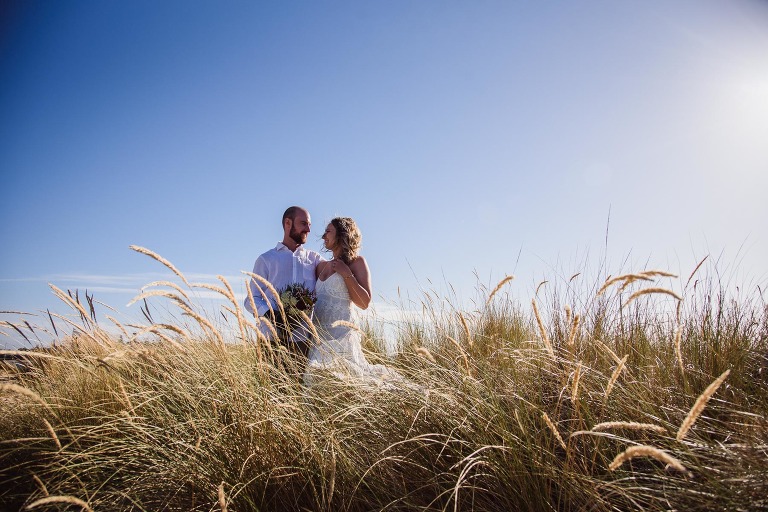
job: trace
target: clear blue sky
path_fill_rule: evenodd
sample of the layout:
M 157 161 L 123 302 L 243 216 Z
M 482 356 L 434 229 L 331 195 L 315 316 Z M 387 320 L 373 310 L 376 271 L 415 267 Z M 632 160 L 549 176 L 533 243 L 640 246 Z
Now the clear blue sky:
M 604 258 L 607 221 L 609 272 L 627 263 L 688 273 L 705 254 L 720 255 L 756 283 L 766 283 L 768 266 L 768 2 L 743 0 L 530 2 L 506 1 L 287 1 L 79 1 L 55 2 L 11 0 L 0 6 L 0 171 L 2 175 L 0 278 L 0 310 L 64 310 L 46 286 L 94 291 L 97 299 L 121 310 L 146 282 L 171 275 L 155 262 L 128 249 L 131 243 L 151 248 L 200 281 L 219 274 L 235 277 L 281 237 L 280 216 L 287 205 L 300 204 L 311 210 L 314 228 L 308 246 L 319 250 L 324 223 L 337 214 L 354 217 L 361 227 L 377 299 L 450 282 L 461 295 L 472 295 L 477 279 L 491 285 L 512 272 L 521 297 L 550 273 Z

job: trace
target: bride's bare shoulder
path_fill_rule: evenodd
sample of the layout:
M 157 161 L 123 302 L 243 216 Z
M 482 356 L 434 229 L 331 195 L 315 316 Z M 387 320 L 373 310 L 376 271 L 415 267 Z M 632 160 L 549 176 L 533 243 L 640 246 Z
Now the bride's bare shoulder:
M 351 270 L 359 271 L 358 270 L 367 272 L 369 271 L 367 262 L 363 256 L 357 256 L 349 265 Z

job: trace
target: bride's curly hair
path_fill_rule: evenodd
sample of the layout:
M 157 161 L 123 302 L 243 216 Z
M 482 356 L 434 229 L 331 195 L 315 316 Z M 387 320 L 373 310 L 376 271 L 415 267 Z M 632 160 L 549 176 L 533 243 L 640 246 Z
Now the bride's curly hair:
M 357 225 L 353 219 L 348 217 L 336 217 L 329 222 L 336 228 L 336 241 L 339 245 L 341 249 L 340 259 L 348 265 L 356 258 L 362 245 L 362 235 Z

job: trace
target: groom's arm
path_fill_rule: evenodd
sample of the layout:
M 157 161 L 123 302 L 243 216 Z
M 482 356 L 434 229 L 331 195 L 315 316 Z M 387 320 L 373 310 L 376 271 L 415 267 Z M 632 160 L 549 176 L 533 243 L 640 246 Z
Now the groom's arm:
M 263 289 L 255 279 L 252 277 L 249 283 L 250 293 L 254 299 L 252 304 L 249 296 L 246 296 L 244 304 L 246 310 L 255 316 L 262 316 L 270 310 L 270 306 L 264 298 L 262 291 L 269 293 L 268 291 Z M 267 265 L 265 259 L 260 255 L 256 261 L 253 268 L 253 273 L 258 275 L 269 281 L 269 274 Z M 255 305 L 257 310 L 254 311 L 253 305 Z

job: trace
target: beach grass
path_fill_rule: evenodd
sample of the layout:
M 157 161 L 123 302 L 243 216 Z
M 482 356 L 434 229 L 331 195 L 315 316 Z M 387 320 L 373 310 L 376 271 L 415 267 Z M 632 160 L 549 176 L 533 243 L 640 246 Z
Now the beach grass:
M 481 287 L 476 307 L 465 308 L 433 292 L 425 293 L 418 315 L 405 315 L 396 325 L 395 352 L 376 325 L 362 325 L 369 360 L 393 366 L 409 384 L 384 385 L 327 377 L 309 389 L 302 383 L 300 361 L 267 341 L 237 303 L 226 279 L 219 290 L 227 304 L 220 313 L 205 315 L 181 288 L 155 282 L 151 288 L 166 291 L 138 299 L 163 301 L 179 310 L 179 323 L 154 323 L 147 309 L 147 325 L 105 329 L 96 322 L 93 302 L 58 290 L 79 321 L 50 317 L 58 326 L 55 347 L 12 353 L 23 365 L 5 366 L 0 383 L 0 510 L 187 511 L 326 510 L 507 510 L 546 511 L 697 510 L 768 510 L 768 311 L 760 290 L 735 296 L 702 268 L 694 281 L 649 269 L 578 286 L 579 278 L 552 280 L 526 299 L 508 276 L 489 291 Z M 145 249 L 193 289 L 177 268 Z

